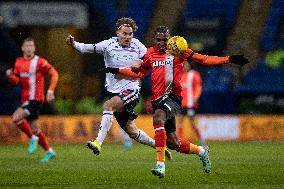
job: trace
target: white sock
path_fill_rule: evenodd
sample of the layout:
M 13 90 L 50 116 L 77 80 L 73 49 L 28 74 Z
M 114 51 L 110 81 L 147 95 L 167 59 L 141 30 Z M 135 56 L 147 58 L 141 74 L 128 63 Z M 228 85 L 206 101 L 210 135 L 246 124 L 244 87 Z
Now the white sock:
M 199 156 L 201 156 L 205 153 L 205 149 L 201 146 L 199 146 L 199 151 L 200 149 L 199 154 Z
M 31 139 L 34 140 L 38 141 L 39 139 L 39 137 L 35 135 L 32 135 Z
M 135 139 L 136 141 L 142 144 L 150 146 L 154 148 L 155 148 L 155 143 L 154 139 L 153 139 L 150 137 L 143 131 L 139 129 L 138 130 L 138 134 L 136 138 Z
M 106 136 L 112 125 L 113 115 L 113 111 L 103 111 L 103 114 L 101 122 L 99 129 L 98 135 L 96 139 L 100 144 L 102 144 Z
M 161 161 L 157 161 L 157 165 L 161 165 L 164 166 L 165 164 L 165 162 Z

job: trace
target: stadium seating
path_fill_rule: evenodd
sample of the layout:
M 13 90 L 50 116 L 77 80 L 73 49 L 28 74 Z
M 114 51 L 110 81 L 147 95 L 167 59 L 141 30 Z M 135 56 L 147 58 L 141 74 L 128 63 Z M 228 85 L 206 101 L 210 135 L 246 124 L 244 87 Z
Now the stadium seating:
M 240 4 L 240 0 L 229 0 L 231 1 L 225 0 L 198 0 L 200 1 L 192 0 L 188 0 L 187 6 L 185 11 L 184 14 L 187 19 L 202 18 L 212 18 L 221 17 L 225 18 L 226 22 L 226 26 L 227 32 L 231 30 L 234 24 L 237 12 Z
M 242 85 L 238 86 L 236 90 L 236 94 L 241 95 L 248 95 L 267 94 L 284 94 L 284 78 L 283 80 L 284 72 L 284 62 L 283 62 L 281 67 L 277 69 L 272 69 L 266 66 L 263 60 L 262 62 L 258 63 L 257 67 L 249 71 L 246 75 L 243 81 Z
M 142 1 L 130 0 L 127 1 L 127 9 L 125 13 L 123 13 L 119 12 L 117 5 L 117 1 L 113 0 L 99 1 L 101 0 L 95 0 L 95 6 L 98 11 L 100 11 L 102 15 L 105 15 L 105 18 L 106 22 L 112 26 L 114 26 L 117 19 L 123 16 L 130 17 L 131 17 L 136 21 L 139 28 L 135 34 L 135 37 L 139 39 L 139 40 L 143 40 L 144 36 L 142 35 L 145 34 L 148 24 L 150 21 L 152 14 L 153 9 L 155 5 L 155 1 L 153 0 L 146 0 Z
M 207 72 L 205 80 L 204 79 L 203 84 L 204 92 L 227 92 L 231 91 L 232 87 L 233 77 L 232 73 L 228 70 L 216 67 L 214 68 L 207 68 Z
M 218 67 L 210 68 L 210 67 L 205 69 L 205 76 L 203 79 L 203 91 L 200 100 L 200 107 L 198 111 L 200 113 L 236 113 L 235 98 L 233 94 L 232 86 L 233 80 L 233 75 L 229 70 L 222 68 Z
M 280 41 L 280 47 L 284 48 L 284 36 L 278 36 L 278 32 L 281 24 L 284 24 L 284 1 L 282 0 L 273 0 L 272 3 L 271 9 L 269 14 L 267 20 L 262 37 L 261 44 L 262 50 L 267 51 L 272 51 L 278 48 L 277 43 L 277 41 L 281 40 Z

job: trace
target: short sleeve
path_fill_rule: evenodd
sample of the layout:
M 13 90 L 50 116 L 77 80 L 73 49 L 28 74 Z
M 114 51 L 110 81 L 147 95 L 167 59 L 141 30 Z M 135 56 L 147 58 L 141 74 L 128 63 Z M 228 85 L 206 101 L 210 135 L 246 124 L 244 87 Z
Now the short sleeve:
M 14 75 L 19 76 L 20 72 L 19 71 L 19 66 L 17 65 L 19 65 L 18 61 L 19 61 L 17 58 L 16 60 L 13 71 Z

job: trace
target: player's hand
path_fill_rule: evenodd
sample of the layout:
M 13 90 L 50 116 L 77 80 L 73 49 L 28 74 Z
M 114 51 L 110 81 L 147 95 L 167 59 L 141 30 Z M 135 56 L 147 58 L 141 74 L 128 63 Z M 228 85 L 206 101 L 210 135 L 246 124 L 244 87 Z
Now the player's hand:
M 13 70 L 11 69 L 7 69 L 6 71 L 6 75 L 9 79 L 13 74 Z
M 55 98 L 54 93 L 53 91 L 48 90 L 47 92 L 46 99 L 48 103 L 49 103 L 53 102 Z
M 229 62 L 235 64 L 242 66 L 250 62 L 249 61 L 248 59 L 243 56 L 245 55 L 231 55 L 233 56 L 229 56 Z
M 67 45 L 73 46 L 74 41 L 74 37 L 73 36 L 69 34 L 67 38 L 66 37 L 66 41 Z
M 143 61 L 142 60 L 138 60 L 135 62 L 134 63 L 131 67 L 131 71 L 135 73 L 139 73 L 141 69 L 141 65 Z

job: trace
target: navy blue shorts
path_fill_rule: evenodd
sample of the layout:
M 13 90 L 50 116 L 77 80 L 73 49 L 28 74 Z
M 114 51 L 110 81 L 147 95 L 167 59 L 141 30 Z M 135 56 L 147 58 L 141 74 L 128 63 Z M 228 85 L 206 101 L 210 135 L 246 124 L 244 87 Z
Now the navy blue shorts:
M 37 101 L 33 100 L 29 100 L 31 101 L 24 102 L 21 106 L 21 107 L 28 115 L 28 117 L 26 117 L 27 121 L 37 120 L 39 116 L 41 105 L 42 107 L 42 102 Z
M 175 115 L 180 113 L 181 109 L 181 102 L 182 98 L 178 96 L 170 94 L 166 95 L 165 95 L 158 99 L 152 102 L 152 106 L 154 111 L 157 109 L 160 109 L 166 112 L 166 121 L 164 125 L 167 133 L 171 133 L 176 131 L 176 126 Z
M 119 96 L 121 99 L 123 103 L 124 107 L 124 112 L 114 112 L 114 115 L 119 125 L 123 128 L 127 124 L 128 120 L 133 120 L 137 118 L 138 116 L 139 115 L 135 114 L 134 109 L 138 103 L 139 101 L 140 93 L 139 89 L 129 89 L 122 91 L 119 93 L 114 93 L 108 92 L 109 94 L 109 98 L 111 98 L 115 96 Z

